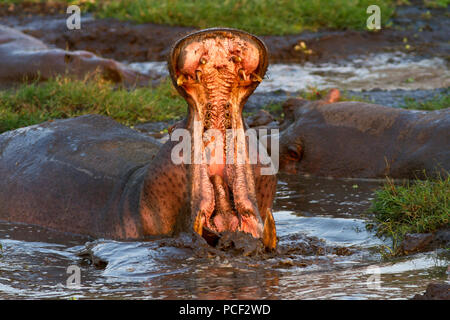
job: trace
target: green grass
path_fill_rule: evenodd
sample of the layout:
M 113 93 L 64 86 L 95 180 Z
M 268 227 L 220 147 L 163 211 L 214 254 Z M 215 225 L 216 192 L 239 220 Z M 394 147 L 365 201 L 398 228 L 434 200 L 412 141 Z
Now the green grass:
M 261 35 L 276 34 L 280 35 L 297 33 L 304 30 L 331 29 L 353 29 L 362 30 L 366 29 L 366 21 L 369 15 L 365 12 L 368 6 L 374 4 L 378 5 L 381 10 L 382 26 L 385 26 L 387 22 L 394 13 L 395 1 L 391 0 L 219 0 L 165 0 L 123 0 L 85 1 L 55 0 L 59 2 L 81 4 L 81 10 L 94 12 L 96 16 L 102 18 L 111 17 L 123 20 L 131 20 L 140 23 L 151 22 L 153 23 L 204 28 L 220 26 L 237 28 Z M 6 0 L 12 3 L 25 2 L 20 0 Z M 41 2 L 37 0 L 33 2 Z
M 67 3 L 71 4 L 72 3 L 76 4 L 77 3 L 82 3 L 87 1 L 81 0 L 82 1 L 68 0 L 2 0 L 0 3 L 1 4 L 11 4 L 30 3 Z
M 308 86 L 305 90 L 301 92 L 299 96 L 304 99 L 312 101 L 318 100 L 322 99 L 326 97 L 329 91 L 329 89 L 318 89 L 317 87 L 313 86 Z M 345 90 L 341 91 L 340 89 L 340 97 L 338 101 L 353 101 L 370 102 L 369 100 L 365 99 L 362 97 L 351 95 Z
M 190 0 L 173 0 L 169 1 L 153 0 L 126 0 L 122 1 L 110 0 L 95 4 L 95 10 L 100 17 L 112 17 L 120 19 L 132 20 L 140 23 L 147 22 L 203 28 L 222 26 L 241 29 L 260 35 L 277 34 L 279 35 L 297 33 L 304 30 L 316 30 L 321 28 L 340 29 L 365 29 L 367 17 L 366 8 L 371 4 L 378 4 L 382 12 L 383 25 L 393 14 L 392 1 L 384 0 L 279 0 L 225 0 L 221 1 L 211 0 L 198 1 Z
M 41 83 L 36 82 L 22 84 L 14 89 L 0 91 L 0 133 L 6 131 L 43 122 L 52 119 L 67 118 L 92 113 L 106 115 L 126 125 L 130 125 L 150 121 L 163 121 L 180 118 L 186 113 L 187 107 L 186 103 L 178 94 L 168 79 L 164 81 L 157 87 L 140 88 L 130 91 L 121 87 L 116 87 L 111 83 L 99 79 L 91 80 L 70 80 L 66 78 L 57 78 Z
M 88 114 L 100 114 L 108 116 L 128 126 L 132 126 L 143 122 L 166 121 L 174 119 L 180 119 L 187 114 L 187 104 L 174 88 L 170 79 L 163 80 L 160 85 L 153 87 L 140 88 L 129 90 L 98 78 L 86 80 L 75 80 L 63 77 L 59 77 L 43 82 L 24 83 L 13 89 L 0 90 L 0 133 L 18 128 L 36 124 L 51 120 L 68 118 Z M 278 115 L 282 110 L 281 104 L 271 104 L 261 108 Z M 245 116 L 251 115 L 244 112 Z
M 262 108 L 273 115 L 279 115 L 281 114 L 283 110 L 282 105 L 281 103 L 271 103 L 262 107 Z
M 392 238 L 392 248 L 389 248 L 389 256 L 402 255 L 400 247 L 405 234 L 410 233 L 424 233 L 433 232 L 441 228 L 450 227 L 450 174 L 446 178 L 440 177 L 433 179 L 419 180 L 401 185 L 396 185 L 391 179 L 387 179 L 382 189 L 375 192 L 376 196 L 369 211 L 375 214 L 374 222 L 367 224 L 368 229 L 375 229 L 378 236 Z
M 444 8 L 448 7 L 449 4 L 450 6 L 450 0 L 424 0 L 424 4 L 426 7 L 433 8 Z
M 48 120 L 66 118 L 93 113 L 106 115 L 124 124 L 129 126 L 148 121 L 163 121 L 182 118 L 186 113 L 187 107 L 185 101 L 177 93 L 169 79 L 164 80 L 159 86 L 129 90 L 100 79 L 82 80 L 71 80 L 60 77 L 42 83 L 38 82 L 24 83 L 14 89 L 0 91 L 0 133 L 6 131 L 43 122 Z M 434 110 L 449 107 L 449 95 L 445 93 L 438 96 L 434 99 L 424 102 L 418 102 L 414 100 L 406 100 L 405 108 L 413 109 Z M 301 94 L 304 99 L 315 100 L 325 97 L 329 90 L 319 90 L 314 87 L 310 87 Z M 261 107 L 279 119 L 284 117 L 281 103 L 265 105 Z M 362 101 L 361 97 L 353 97 L 343 92 L 340 101 Z M 244 117 L 252 114 L 244 112 Z
M 435 95 L 432 99 L 424 101 L 419 101 L 413 98 L 405 98 L 404 103 L 401 107 L 406 109 L 423 110 L 428 110 L 428 111 L 444 109 L 450 107 L 450 93 L 449 95 L 450 90 L 448 90 L 444 93 Z

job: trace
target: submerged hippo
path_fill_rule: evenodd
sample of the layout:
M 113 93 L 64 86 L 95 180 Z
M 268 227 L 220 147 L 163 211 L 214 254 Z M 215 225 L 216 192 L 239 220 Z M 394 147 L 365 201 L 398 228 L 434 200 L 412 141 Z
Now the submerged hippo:
M 241 231 L 262 239 L 267 248 L 274 248 L 276 243 L 275 227 L 271 211 L 276 185 L 276 176 L 260 174 L 261 164 L 250 164 L 248 156 L 248 140 L 234 137 L 236 143 L 230 144 L 227 139 L 201 139 L 194 142 L 196 133 L 214 129 L 223 134 L 228 128 L 240 133 L 244 128 L 242 110 L 245 102 L 264 76 L 268 64 L 266 47 L 259 39 L 247 33 L 232 29 L 206 29 L 192 34 L 176 42 L 171 51 L 168 66 L 174 85 L 189 105 L 187 118 L 175 128 L 189 133 L 193 139 L 191 156 L 186 157 L 185 151 L 172 153 L 174 147 L 179 145 L 179 139 L 165 143 L 152 160 L 156 145 L 146 137 L 103 117 L 92 116 L 51 122 L 0 134 L 0 219 L 34 224 L 63 231 L 117 239 L 135 239 L 159 235 L 172 235 L 180 231 L 193 230 L 207 239 L 228 231 Z M 212 156 L 224 150 L 222 159 L 213 158 L 208 162 L 196 162 L 194 158 L 198 154 L 203 160 L 207 147 L 214 143 L 222 149 L 212 149 Z M 234 150 L 233 157 L 243 155 L 244 162 L 225 160 L 227 151 Z
M 325 99 L 313 102 L 302 99 L 290 99 L 285 103 L 284 108 L 287 119 L 280 134 L 280 169 L 291 172 L 296 171 L 322 176 L 370 178 L 381 178 L 388 175 L 394 178 L 421 178 L 423 174 L 432 175 L 438 172 L 447 174 L 450 169 L 450 109 L 435 111 L 418 111 L 401 109 L 354 101 L 339 102 L 339 91 L 333 88 Z
M 87 75 L 98 71 L 102 77 L 115 82 L 122 82 L 128 85 L 141 84 L 146 84 L 151 80 L 146 76 L 138 73 L 134 71 L 122 64 L 113 60 L 100 58 L 92 53 L 85 51 L 69 51 L 50 48 L 41 41 L 12 28 L 0 25 L 0 84 L 8 84 L 26 79 L 31 80 L 38 79 L 43 80 L 60 75 L 67 75 L 79 78 L 83 78 Z

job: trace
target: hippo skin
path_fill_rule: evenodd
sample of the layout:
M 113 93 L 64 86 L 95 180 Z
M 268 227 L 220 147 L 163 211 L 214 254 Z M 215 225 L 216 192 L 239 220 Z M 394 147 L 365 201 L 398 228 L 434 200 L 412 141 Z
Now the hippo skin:
M 127 85 L 147 85 L 151 79 L 147 76 L 134 71 L 126 66 L 120 63 L 110 59 L 104 59 L 93 54 L 87 51 L 68 51 L 54 48 L 50 48 L 41 41 L 12 28 L 0 25 L 0 84 L 5 86 L 15 82 L 19 82 L 25 79 L 32 80 L 38 79 L 45 80 L 60 75 L 65 75 L 77 78 L 82 79 L 91 74 L 98 74 L 108 80 L 115 82 L 121 82 Z
M 402 178 L 411 179 L 438 174 L 448 174 L 450 167 L 450 109 L 432 111 L 421 111 L 387 107 L 363 102 L 351 101 L 336 102 L 339 98 L 339 91 L 333 88 L 325 99 L 317 101 L 308 101 L 300 98 L 287 100 L 283 106 L 287 117 L 280 134 L 280 171 L 298 172 L 320 176 L 364 178 L 383 178 L 388 175 L 393 178 Z
M 183 231 L 192 231 L 206 239 L 216 239 L 224 232 L 245 232 L 262 241 L 267 248 L 274 249 L 276 245 L 276 232 L 271 210 L 276 186 L 276 175 L 261 175 L 261 164 L 250 164 L 248 157 L 248 141 L 244 139 L 230 145 L 225 140 L 199 140 L 203 156 L 207 147 L 218 145 L 223 151 L 234 148 L 237 154 L 245 154 L 245 162 L 222 163 L 215 158 L 209 163 L 191 163 L 172 161 L 182 159 L 184 153 L 172 154 L 172 150 L 180 142 L 170 140 L 161 147 L 155 140 L 102 116 L 89 115 L 71 119 L 53 121 L 4 133 L 0 137 L 0 220 L 38 225 L 61 231 L 115 239 L 143 239 L 158 236 L 171 236 Z M 229 129 L 244 129 L 242 109 L 246 100 L 262 79 L 267 68 L 267 52 L 264 44 L 256 37 L 236 29 L 206 29 L 187 36 L 176 42 L 169 57 L 168 66 L 175 87 L 188 103 L 188 117 L 170 130 L 185 129 L 194 137 L 194 128 L 213 129 L 222 132 Z
M 114 234 L 120 238 L 126 234 L 126 217 L 119 215 L 124 206 L 131 206 L 134 199 L 127 198 L 136 176 L 143 173 L 162 145 L 153 138 L 139 133 L 104 116 L 96 115 L 88 115 L 75 118 L 48 122 L 3 133 L 0 138 L 0 219 L 4 220 L 34 224 L 48 227 L 57 230 L 103 237 Z

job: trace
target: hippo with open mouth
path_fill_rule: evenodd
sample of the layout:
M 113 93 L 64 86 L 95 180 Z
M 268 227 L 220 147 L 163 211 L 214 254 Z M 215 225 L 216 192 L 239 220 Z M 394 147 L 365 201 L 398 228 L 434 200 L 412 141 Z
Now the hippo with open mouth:
M 249 139 L 241 136 L 246 127 L 242 115 L 243 105 L 265 75 L 268 63 L 267 50 L 263 42 L 253 35 L 235 29 L 206 29 L 189 35 L 177 41 L 172 48 L 168 63 L 170 74 L 175 87 L 188 103 L 188 117 L 171 129 L 171 139 L 160 148 L 146 137 L 103 116 L 85 116 L 72 119 L 59 120 L 4 133 L 0 137 L 0 220 L 34 224 L 62 231 L 116 239 L 138 239 L 164 235 L 170 236 L 182 231 L 193 230 L 208 241 L 224 232 L 244 232 L 262 240 L 266 248 L 273 249 L 276 245 L 276 230 L 271 210 L 276 186 L 276 176 L 261 174 L 263 166 L 259 160 L 254 163 L 249 162 Z M 181 131 L 189 134 L 182 138 L 190 141 L 190 150 L 174 151 L 181 141 L 173 135 Z M 205 137 L 205 131 L 216 131 L 219 135 Z M 208 152 L 209 161 L 196 161 L 195 157 L 205 158 Z

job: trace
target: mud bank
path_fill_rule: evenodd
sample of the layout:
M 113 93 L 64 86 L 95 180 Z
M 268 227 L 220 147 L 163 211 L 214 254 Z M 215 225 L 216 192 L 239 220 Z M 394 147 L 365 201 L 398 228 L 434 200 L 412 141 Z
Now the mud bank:
M 261 36 L 269 49 L 271 62 L 316 62 L 334 61 L 353 56 L 379 52 L 402 51 L 425 56 L 447 56 L 450 46 L 447 41 L 450 28 L 450 22 L 445 14 L 445 10 L 424 8 L 421 1 L 411 1 L 412 6 L 399 6 L 393 19 L 393 27 L 383 28 L 378 32 L 356 31 L 338 31 L 322 30 L 318 32 L 304 32 L 300 34 L 284 36 Z M 173 42 L 181 36 L 193 31 L 196 28 L 150 24 L 137 24 L 110 19 L 94 19 L 88 13 L 83 16 L 81 30 L 67 30 L 65 23 L 66 15 L 61 14 L 66 6 L 48 6 L 44 4 L 28 5 L 0 5 L 0 23 L 17 28 L 47 43 L 63 49 L 76 50 L 87 50 L 108 58 L 124 61 L 164 61 Z M 305 50 L 300 45 L 301 41 L 306 44 Z

